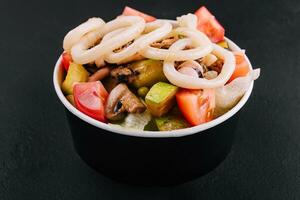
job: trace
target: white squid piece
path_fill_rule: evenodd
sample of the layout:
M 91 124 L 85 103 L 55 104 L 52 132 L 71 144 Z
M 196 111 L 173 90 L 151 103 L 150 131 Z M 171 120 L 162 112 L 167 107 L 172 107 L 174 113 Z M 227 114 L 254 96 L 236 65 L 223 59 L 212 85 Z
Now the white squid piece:
M 165 75 L 170 82 L 175 85 L 184 88 L 191 89 L 195 89 L 214 88 L 223 86 L 227 82 L 231 76 L 235 68 L 235 60 L 234 56 L 230 51 L 226 50 L 221 47 L 217 45 L 213 44 L 214 50 L 213 48 L 213 53 L 224 60 L 224 64 L 220 73 L 216 78 L 208 80 L 204 78 L 201 78 L 188 76 L 177 71 L 174 66 L 174 61 L 169 61 L 165 60 L 163 69 Z M 184 42 L 184 39 L 179 40 L 170 47 L 171 50 L 176 50 L 184 48 L 188 42 Z
M 102 29 L 96 31 L 85 35 L 80 41 L 80 42 L 73 46 L 71 50 L 71 54 L 74 61 L 79 64 L 84 64 L 89 63 L 94 61 L 98 58 L 103 56 L 124 45 L 131 41 L 140 35 L 143 31 L 145 27 L 145 21 L 141 17 L 131 16 L 121 16 L 112 21 L 108 22 Z M 115 31 L 118 29 L 122 29 L 117 36 L 116 34 L 108 40 L 102 41 L 98 45 L 92 46 L 106 34 L 113 31 Z M 89 47 L 93 46 L 92 48 Z

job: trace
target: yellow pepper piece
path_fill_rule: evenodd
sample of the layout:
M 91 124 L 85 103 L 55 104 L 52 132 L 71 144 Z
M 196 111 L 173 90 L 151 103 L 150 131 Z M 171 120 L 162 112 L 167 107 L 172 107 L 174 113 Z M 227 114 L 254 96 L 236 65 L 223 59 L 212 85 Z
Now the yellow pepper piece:
M 156 60 L 152 60 L 148 59 L 150 60 L 145 60 L 139 61 L 132 63 L 129 67 L 133 70 L 136 75 L 137 73 L 136 77 L 132 83 L 133 86 L 137 88 L 144 87 L 150 87 L 154 84 L 160 81 L 167 81 L 166 77 L 164 76 L 163 69 L 163 63 L 160 61 Z
M 62 84 L 62 91 L 66 94 L 68 95 L 73 94 L 73 84 L 76 82 L 85 82 L 88 80 L 89 74 L 83 66 L 78 64 L 72 63 L 71 63 L 68 70 L 66 77 Z
M 218 43 L 217 44 L 222 47 L 226 49 L 230 48 L 229 47 L 227 42 L 225 41 L 227 40 L 224 40 Z

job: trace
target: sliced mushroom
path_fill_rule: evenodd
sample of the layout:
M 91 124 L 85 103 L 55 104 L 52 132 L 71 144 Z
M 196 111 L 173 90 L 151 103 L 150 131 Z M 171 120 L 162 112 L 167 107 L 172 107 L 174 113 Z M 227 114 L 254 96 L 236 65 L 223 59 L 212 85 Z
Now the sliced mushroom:
M 103 68 L 102 68 L 97 71 L 92 75 L 89 77 L 88 82 L 98 81 L 101 80 L 109 75 L 110 71 L 109 67 L 105 67 Z
M 130 68 L 122 66 L 118 66 L 120 67 L 117 67 L 111 70 L 110 74 L 112 78 L 116 79 L 119 83 L 130 83 L 132 80 L 134 74 L 132 70 Z
M 134 113 L 140 113 L 144 112 L 146 108 L 139 98 L 134 95 L 128 88 L 126 84 L 120 83 L 122 84 L 119 84 L 113 89 L 109 95 L 105 108 L 105 113 L 107 118 L 111 120 L 120 120 L 125 117 L 125 112 Z
M 178 71 L 184 74 L 197 77 L 203 77 L 203 75 L 204 71 L 203 66 L 201 66 L 198 62 L 191 60 L 187 60 L 189 61 L 186 61 L 181 64 L 177 67 Z

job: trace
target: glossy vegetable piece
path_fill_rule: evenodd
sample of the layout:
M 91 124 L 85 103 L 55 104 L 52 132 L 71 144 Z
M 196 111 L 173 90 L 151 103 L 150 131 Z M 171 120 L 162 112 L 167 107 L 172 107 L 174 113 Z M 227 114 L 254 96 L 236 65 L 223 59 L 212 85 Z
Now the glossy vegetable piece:
M 213 119 L 213 113 L 215 106 L 215 93 L 214 89 L 194 90 L 185 89 L 181 89 L 177 92 L 176 97 L 177 103 L 179 108 L 181 112 L 185 118 L 191 125 L 195 126 L 209 121 Z
M 139 16 L 143 18 L 146 22 L 151 22 L 156 20 L 156 18 L 152 16 L 146 14 L 135 9 L 131 8 L 127 6 L 126 6 L 123 11 L 122 15 L 129 16 Z
M 71 56 L 68 52 L 64 52 L 62 55 L 62 64 L 65 70 L 68 71 L 69 67 L 69 65 L 70 65 L 72 61 L 72 57 Z
M 179 117 L 173 116 L 166 116 L 164 117 L 160 117 L 155 119 L 155 121 L 159 131 L 168 131 L 180 129 L 186 128 L 190 125 L 185 121 L 185 119 Z
M 75 84 L 74 87 L 74 99 L 76 108 L 85 114 L 93 118 L 103 122 L 106 122 L 104 109 L 104 105 L 108 96 L 107 92 L 100 81 L 94 81 L 96 82 L 79 83 Z
M 244 52 L 240 51 L 236 52 L 234 52 L 234 55 L 236 60 L 236 64 L 235 69 L 232 75 L 228 81 L 227 83 L 229 83 L 235 79 L 239 77 L 243 77 L 247 75 L 249 73 L 250 69 L 247 61 L 246 61 Z
M 149 88 L 147 87 L 143 87 L 139 88 L 137 92 L 140 97 L 145 97 L 149 91 Z
M 147 106 L 149 110 L 153 116 L 159 117 L 163 115 L 168 112 L 175 102 L 174 98 L 178 88 L 176 86 L 163 82 L 159 82 L 152 86 L 152 87 L 145 97 L 145 101 Z
M 159 131 L 157 126 L 156 125 L 155 119 L 152 118 L 148 123 L 148 124 L 145 125 L 144 130 L 147 131 Z
M 206 7 L 202 6 L 195 12 L 195 14 L 198 18 L 198 24 L 197 28 L 208 36 L 212 42 L 216 43 L 224 40 L 225 30 L 217 20 L 210 12 Z
M 163 69 L 163 64 L 161 61 L 148 59 L 149 60 L 144 60 L 135 62 L 131 64 L 130 65 L 129 67 L 136 75 L 132 83 L 133 86 L 137 88 L 144 87 L 150 87 L 154 84 L 161 81 L 167 81 L 166 77 L 164 76 Z
M 217 44 L 222 47 L 226 49 L 230 48 L 229 47 L 229 46 L 226 40 L 224 40 L 217 43 Z
M 69 102 L 74 106 L 75 106 L 74 96 L 72 95 L 67 95 L 66 97 Z
M 62 84 L 62 91 L 66 94 L 73 94 L 73 84 L 77 82 L 85 82 L 88 80 L 89 74 L 82 65 L 71 63 L 65 79 Z

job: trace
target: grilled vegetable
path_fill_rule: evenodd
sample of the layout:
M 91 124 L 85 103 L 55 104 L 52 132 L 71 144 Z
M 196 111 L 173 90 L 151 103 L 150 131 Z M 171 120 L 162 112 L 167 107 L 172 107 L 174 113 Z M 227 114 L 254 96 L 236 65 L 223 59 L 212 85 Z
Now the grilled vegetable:
M 67 95 L 66 97 L 69 102 L 74 106 L 75 106 L 74 97 L 73 95 Z
M 63 83 L 62 84 L 62 89 L 65 94 L 73 94 L 73 84 L 77 82 L 85 82 L 88 80 L 89 74 L 82 65 L 71 63 L 68 70 L 66 77 Z
M 135 87 L 138 88 L 146 86 L 146 87 L 150 87 L 154 84 L 161 81 L 167 81 L 166 77 L 164 75 L 163 71 L 162 62 L 157 60 L 153 60 L 147 59 L 149 60 L 144 60 L 135 62 L 130 65 L 129 67 L 133 72 L 134 76 L 135 76 L 131 84 Z
M 155 121 L 159 131 L 169 131 L 179 129 L 187 128 L 189 126 L 187 122 L 186 122 L 184 118 L 173 116 L 166 116 L 164 117 L 160 117 L 155 119 Z
M 223 41 L 217 43 L 218 45 L 224 48 L 228 49 L 229 47 L 227 42 L 225 41 L 227 40 L 223 40 Z
M 176 86 L 163 82 L 159 82 L 152 86 L 152 87 L 145 97 L 145 101 L 148 108 L 153 116 L 155 116 L 159 117 L 168 112 L 170 109 L 174 104 L 175 100 L 174 98 L 178 88 Z
M 149 124 L 145 125 L 144 130 L 147 131 L 159 131 L 157 125 L 156 127 L 156 123 L 154 119 L 153 118 L 147 123 Z

